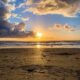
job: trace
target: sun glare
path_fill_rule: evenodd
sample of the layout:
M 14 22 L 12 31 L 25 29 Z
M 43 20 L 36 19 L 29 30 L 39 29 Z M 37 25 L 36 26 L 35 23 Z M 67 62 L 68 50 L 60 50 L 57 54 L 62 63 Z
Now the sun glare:
M 39 45 L 36 45 L 37 48 L 41 48 L 41 45 L 37 44 Z
M 37 32 L 36 35 L 37 38 L 41 38 L 43 34 L 41 32 Z

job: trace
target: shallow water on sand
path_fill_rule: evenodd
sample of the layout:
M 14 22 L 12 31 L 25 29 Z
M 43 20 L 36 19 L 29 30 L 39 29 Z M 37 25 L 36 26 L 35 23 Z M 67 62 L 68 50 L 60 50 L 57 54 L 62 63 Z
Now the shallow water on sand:
M 19 49 L 15 48 L 13 48 L 15 49 L 11 48 L 13 49 L 0 49 L 0 80 L 80 80 L 80 49 L 72 48 L 74 49 L 68 48 L 70 49 L 66 48 L 68 49 L 62 48 L 64 49 L 58 48 L 56 49 L 55 47 L 54 49 L 52 48 L 25 48 L 26 49 L 18 48 Z

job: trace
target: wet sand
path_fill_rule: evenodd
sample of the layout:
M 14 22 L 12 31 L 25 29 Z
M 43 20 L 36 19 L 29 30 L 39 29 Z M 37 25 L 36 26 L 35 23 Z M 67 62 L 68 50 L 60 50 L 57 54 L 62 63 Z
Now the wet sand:
M 46 49 L 42 48 L 17 48 L 19 49 L 15 48 L 11 48 L 13 49 L 0 49 L 0 80 L 80 80 L 80 49 L 74 48 L 56 48 L 58 49 L 54 48 L 53 49 L 51 48 L 44 48 Z

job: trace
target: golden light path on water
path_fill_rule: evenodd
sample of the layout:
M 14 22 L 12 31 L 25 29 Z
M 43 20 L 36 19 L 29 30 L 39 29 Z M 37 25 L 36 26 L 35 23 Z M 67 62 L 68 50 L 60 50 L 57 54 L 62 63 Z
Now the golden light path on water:
M 40 48 L 43 47 L 39 44 L 41 43 L 37 43 L 36 48 Z
M 35 46 L 33 53 L 34 53 L 32 57 L 31 55 L 31 63 L 37 65 L 45 65 L 46 63 L 46 61 L 44 57 L 43 56 L 43 49 L 41 45 L 39 44 L 41 43 L 37 43 Z

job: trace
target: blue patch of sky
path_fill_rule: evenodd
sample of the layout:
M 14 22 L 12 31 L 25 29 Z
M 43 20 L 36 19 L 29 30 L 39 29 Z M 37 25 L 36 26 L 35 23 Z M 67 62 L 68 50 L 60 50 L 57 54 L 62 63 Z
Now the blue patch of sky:
M 80 22 L 80 13 L 77 14 L 77 17 L 65 17 L 61 15 L 55 15 L 57 14 L 53 15 L 48 14 L 50 15 L 36 15 L 35 13 L 35 15 L 30 12 L 21 13 L 26 9 L 22 7 L 22 8 L 17 9 L 14 11 L 13 12 L 13 13 L 17 13 L 19 15 L 17 16 L 26 17 L 30 17 L 30 19 L 27 23 L 26 21 L 26 25 L 31 27 L 33 23 L 34 25 L 37 21 L 39 23 L 40 22 L 44 24 L 46 26 L 44 27 L 49 27 L 56 23 L 64 24 L 68 24 L 75 27 L 78 26 L 79 28 Z M 16 0 L 15 5 L 17 6 L 24 2 L 24 0 Z M 15 21 L 20 22 L 21 22 L 21 20 L 16 18 L 11 18 L 11 20 L 10 18 L 11 22 L 17 22 Z M 26 7 L 27 9 L 27 6 Z

